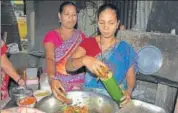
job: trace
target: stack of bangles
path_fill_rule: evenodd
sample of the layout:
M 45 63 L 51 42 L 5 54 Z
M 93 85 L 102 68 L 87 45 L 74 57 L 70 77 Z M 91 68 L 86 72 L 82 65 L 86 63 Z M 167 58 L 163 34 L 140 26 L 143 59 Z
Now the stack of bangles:
M 50 84 L 52 80 L 58 80 L 61 81 L 56 77 L 54 76 L 50 77 L 48 75 L 48 81 Z

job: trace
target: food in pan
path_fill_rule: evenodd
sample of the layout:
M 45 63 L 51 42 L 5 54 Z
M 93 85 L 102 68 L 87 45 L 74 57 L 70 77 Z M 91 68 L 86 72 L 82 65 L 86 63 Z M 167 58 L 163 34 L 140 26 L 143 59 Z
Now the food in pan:
M 67 106 L 64 110 L 64 112 L 62 113 L 89 113 L 88 110 L 89 109 L 85 106 L 79 107 L 81 106 Z

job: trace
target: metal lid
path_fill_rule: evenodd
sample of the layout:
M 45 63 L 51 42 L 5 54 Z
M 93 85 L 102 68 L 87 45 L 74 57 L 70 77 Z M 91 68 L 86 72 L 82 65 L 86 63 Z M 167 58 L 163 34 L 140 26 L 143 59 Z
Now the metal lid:
M 142 48 L 141 49 L 138 53 L 138 64 L 139 72 L 147 75 L 152 74 L 156 72 L 161 68 L 163 60 L 163 57 L 161 52 L 157 47 L 150 45 L 146 45 L 148 46 L 145 46 Z

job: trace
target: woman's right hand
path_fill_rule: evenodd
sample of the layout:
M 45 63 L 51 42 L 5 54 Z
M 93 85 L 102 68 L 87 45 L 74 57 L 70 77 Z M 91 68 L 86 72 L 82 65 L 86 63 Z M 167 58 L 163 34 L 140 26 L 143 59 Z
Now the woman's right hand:
M 65 89 L 63 87 L 60 81 L 58 80 L 52 79 L 54 80 L 50 80 L 51 84 L 50 82 L 52 92 L 55 97 L 60 101 L 63 103 L 69 104 L 73 101 L 72 100 L 67 98 L 66 95 Z
M 107 73 L 109 69 L 108 68 L 103 62 L 95 58 L 95 57 L 86 56 L 82 58 L 84 59 L 82 60 L 84 65 L 93 73 L 97 75 L 95 76 L 101 77 L 99 78 L 103 78 L 107 77 L 106 74 Z

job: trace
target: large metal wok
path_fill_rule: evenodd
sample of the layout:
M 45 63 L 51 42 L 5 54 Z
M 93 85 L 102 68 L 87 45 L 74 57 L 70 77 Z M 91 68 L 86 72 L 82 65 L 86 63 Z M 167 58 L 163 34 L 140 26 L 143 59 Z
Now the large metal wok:
M 118 105 L 110 98 L 106 96 L 97 93 L 86 91 L 72 91 L 67 93 L 67 97 L 73 100 L 72 104 L 71 105 L 81 106 L 86 105 L 88 107 L 89 111 L 89 113 L 118 113 L 119 109 Z M 35 107 L 38 109 L 47 113 L 63 113 L 63 111 L 66 106 L 57 100 L 54 96 L 50 95 L 50 96 L 44 98 L 38 103 L 37 103 Z

